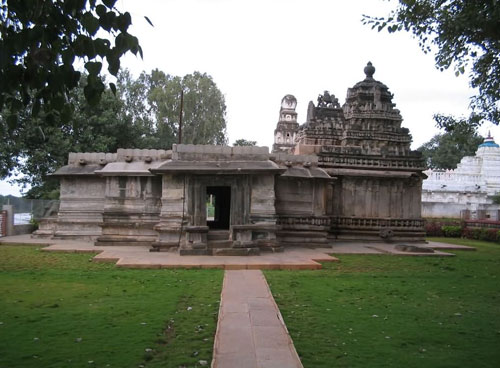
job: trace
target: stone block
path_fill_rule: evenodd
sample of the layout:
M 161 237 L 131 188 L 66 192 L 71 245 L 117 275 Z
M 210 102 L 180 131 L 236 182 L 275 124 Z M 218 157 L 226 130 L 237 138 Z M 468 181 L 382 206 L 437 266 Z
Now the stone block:
M 213 251 L 213 255 L 222 256 L 246 256 L 257 255 L 261 254 L 259 248 L 224 248 L 220 249 L 214 249 Z
M 205 255 L 210 255 L 209 251 L 205 248 L 206 249 L 186 249 L 182 248 L 180 249 L 179 250 L 179 254 L 182 256 L 188 256 L 192 255 L 196 256 Z

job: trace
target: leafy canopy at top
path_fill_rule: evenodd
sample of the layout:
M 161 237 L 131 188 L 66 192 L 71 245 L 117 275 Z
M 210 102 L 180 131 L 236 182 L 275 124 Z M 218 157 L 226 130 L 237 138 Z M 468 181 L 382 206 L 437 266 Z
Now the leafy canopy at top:
M 237 139 L 233 144 L 233 146 L 256 146 L 257 142 L 258 141 L 254 141 L 243 139 Z
M 104 60 L 107 64 L 109 74 L 116 76 L 120 67 L 120 58 L 127 52 L 143 54 L 137 38 L 127 32 L 131 22 L 131 15 L 127 12 L 122 13 L 115 8 L 115 0 L 0 0 L 0 110 L 7 109 L 11 114 L 7 117 L 9 128 L 13 130 L 18 121 L 18 115 L 26 106 L 30 106 L 33 116 L 37 116 L 42 107 L 49 122 L 57 118 L 67 122 L 71 117 L 74 107 L 68 100 L 68 93 L 79 85 L 81 72 L 75 69 L 74 65 L 77 60 L 83 61 L 87 74 L 85 89 L 85 99 L 92 105 L 96 105 L 105 89 L 101 73 Z M 108 32 L 114 42 L 107 38 L 97 37 L 104 32 Z M 117 87 L 110 82 L 110 88 L 114 93 Z
M 419 44 L 424 52 L 435 52 L 436 67 L 443 71 L 453 65 L 456 75 L 464 74 L 468 69 L 470 86 L 477 89 L 477 94 L 471 98 L 471 107 L 474 113 L 469 123 L 478 124 L 483 118 L 497 124 L 500 120 L 500 3 L 496 0 L 400 0 L 397 8 L 390 13 L 388 17 L 375 17 L 363 15 L 363 23 L 371 25 L 379 31 L 386 29 L 391 33 L 404 30 L 411 33 L 419 40 Z

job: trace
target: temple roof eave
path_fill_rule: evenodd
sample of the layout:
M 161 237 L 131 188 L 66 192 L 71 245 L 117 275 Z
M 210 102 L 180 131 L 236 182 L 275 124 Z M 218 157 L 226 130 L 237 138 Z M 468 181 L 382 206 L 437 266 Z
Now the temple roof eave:
M 326 172 L 331 176 L 335 176 L 339 177 L 343 176 L 364 177 L 394 178 L 403 178 L 418 177 L 425 178 L 425 174 L 419 172 L 411 171 L 403 171 L 381 170 L 368 170 L 354 169 L 332 168 L 330 169 L 326 169 Z
M 61 177 L 76 176 L 80 177 L 85 176 L 96 176 L 95 171 L 102 169 L 103 165 L 94 165 L 66 165 L 60 168 L 53 173 L 49 174 L 49 176 L 56 177 Z
M 169 160 L 154 168 L 149 169 L 152 174 L 177 173 L 187 173 L 196 175 L 211 174 L 225 174 L 229 175 L 248 174 L 280 174 L 287 171 L 270 160 L 262 161 L 191 161 Z
M 100 170 L 96 170 L 94 174 L 101 176 L 155 176 L 150 172 L 150 168 L 157 166 L 159 163 L 157 162 L 149 163 L 137 161 L 138 162 L 116 162 L 110 163 Z
M 335 180 L 336 178 L 331 176 L 324 170 L 320 168 L 316 167 L 307 167 L 294 166 L 287 168 L 285 172 L 280 177 L 289 178 L 314 179 Z

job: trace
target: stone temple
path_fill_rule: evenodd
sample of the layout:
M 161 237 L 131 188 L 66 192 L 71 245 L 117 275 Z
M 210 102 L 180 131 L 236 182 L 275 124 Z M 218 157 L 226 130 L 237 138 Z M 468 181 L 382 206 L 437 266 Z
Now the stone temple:
M 58 213 L 44 219 L 35 235 L 62 238 L 84 237 L 94 239 L 98 245 L 147 245 L 154 251 L 178 250 L 182 255 L 251 255 L 266 251 L 280 251 L 294 245 L 318 247 L 331 245 L 334 241 L 424 241 L 424 229 L 421 214 L 421 193 L 424 163 L 419 153 L 410 150 L 411 137 L 408 130 L 401 127 L 402 117 L 392 101 L 393 96 L 385 85 L 373 78 L 375 68 L 370 63 L 364 68 L 365 78 L 347 90 L 346 102 L 341 106 L 337 98 L 326 91 L 318 97 L 317 103 L 309 102 L 306 123 L 298 125 L 296 110 L 297 101 L 293 95 L 286 95 L 282 100 L 272 153 L 265 147 L 239 147 L 178 144 L 168 151 L 157 150 L 120 149 L 115 153 L 70 153 L 68 164 L 52 174 L 60 180 L 60 207 Z
M 500 193 L 500 147 L 494 140 L 490 133 L 479 146 L 474 156 L 464 156 L 455 170 L 435 170 L 429 169 L 424 173 L 429 177 L 423 182 L 422 199 L 422 212 L 425 217 L 436 218 L 445 217 L 449 218 L 482 219 L 500 221 L 500 205 L 494 202 L 494 197 Z

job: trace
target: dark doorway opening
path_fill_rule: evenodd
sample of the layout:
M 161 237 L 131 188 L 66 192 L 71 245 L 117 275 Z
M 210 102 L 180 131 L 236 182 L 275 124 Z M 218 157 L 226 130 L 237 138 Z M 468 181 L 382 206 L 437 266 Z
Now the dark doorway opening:
M 207 226 L 211 229 L 229 229 L 230 221 L 231 188 L 228 186 L 208 186 L 206 195 L 207 217 Z

